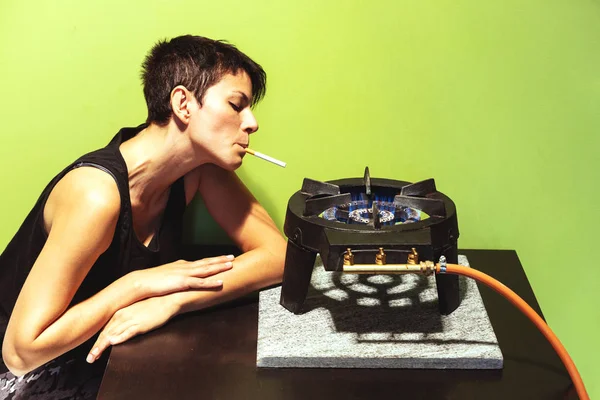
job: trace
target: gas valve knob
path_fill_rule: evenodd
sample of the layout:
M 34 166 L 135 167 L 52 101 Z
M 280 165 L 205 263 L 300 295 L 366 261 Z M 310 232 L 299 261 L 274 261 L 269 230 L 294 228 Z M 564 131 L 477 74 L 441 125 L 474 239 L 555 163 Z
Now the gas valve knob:
M 376 255 L 375 259 L 375 263 L 378 265 L 385 265 L 386 263 L 386 255 L 384 252 L 383 247 L 382 249 L 380 246 L 379 251 Z

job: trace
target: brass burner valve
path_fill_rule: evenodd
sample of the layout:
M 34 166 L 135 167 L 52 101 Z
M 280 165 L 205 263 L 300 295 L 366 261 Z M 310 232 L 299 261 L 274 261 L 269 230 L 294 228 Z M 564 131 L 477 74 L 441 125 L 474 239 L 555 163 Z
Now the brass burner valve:
M 382 247 L 379 248 L 379 252 L 377 255 L 376 253 L 375 262 L 378 265 L 385 265 L 386 263 L 386 255 Z
M 412 253 L 409 254 L 408 257 L 407 263 L 413 265 L 414 265 L 418 264 L 419 260 L 418 257 L 418 253 L 417 253 L 415 248 L 412 248 Z
M 343 265 L 348 266 L 354 265 L 354 256 L 352 253 L 350 248 L 347 248 L 346 254 L 345 252 L 344 254 L 344 258 Z

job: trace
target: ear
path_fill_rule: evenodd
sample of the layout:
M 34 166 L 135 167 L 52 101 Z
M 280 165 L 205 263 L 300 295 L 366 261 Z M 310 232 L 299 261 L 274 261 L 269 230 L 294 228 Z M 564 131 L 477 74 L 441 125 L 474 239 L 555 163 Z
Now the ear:
M 181 122 L 186 125 L 188 124 L 191 116 L 191 107 L 195 104 L 195 100 L 194 96 L 188 89 L 181 85 L 178 85 L 171 91 L 170 100 L 173 117 Z

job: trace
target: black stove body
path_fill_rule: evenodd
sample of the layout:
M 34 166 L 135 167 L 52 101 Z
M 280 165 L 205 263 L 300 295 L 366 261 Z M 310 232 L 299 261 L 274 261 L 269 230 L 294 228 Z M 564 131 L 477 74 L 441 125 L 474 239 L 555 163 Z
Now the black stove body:
M 343 271 L 344 256 L 351 248 L 354 264 L 372 264 L 381 247 L 385 252 L 388 264 L 406 264 L 415 248 L 420 260 L 438 261 L 443 254 L 449 263 L 457 263 L 457 242 L 459 235 L 455 205 L 450 198 L 437 191 L 433 179 L 412 183 L 396 180 L 371 178 L 367 167 L 364 177 L 321 182 L 305 179 L 301 190 L 293 194 L 289 201 L 284 228 L 288 241 L 280 303 L 288 310 L 296 314 L 300 314 L 307 294 L 317 253 L 321 255 L 324 267 L 328 271 Z M 436 275 L 440 314 L 448 315 L 460 305 L 458 275 Z

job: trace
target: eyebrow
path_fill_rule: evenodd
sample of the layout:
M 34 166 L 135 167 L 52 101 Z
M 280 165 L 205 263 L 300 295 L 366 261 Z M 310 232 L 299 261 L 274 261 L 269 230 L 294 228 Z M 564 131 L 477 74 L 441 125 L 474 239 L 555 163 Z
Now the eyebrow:
M 240 94 L 245 102 L 249 103 L 250 104 L 251 102 L 248 97 L 244 92 L 238 90 L 234 90 L 234 93 Z

